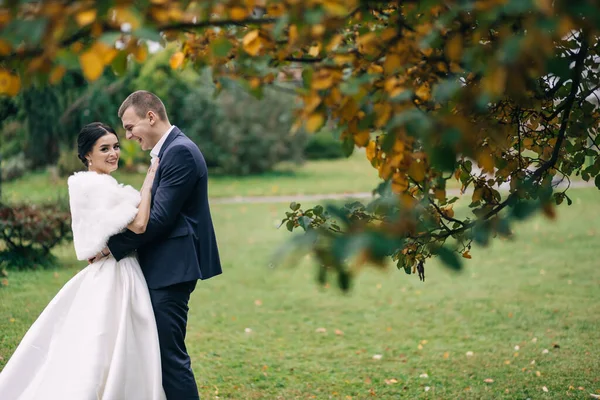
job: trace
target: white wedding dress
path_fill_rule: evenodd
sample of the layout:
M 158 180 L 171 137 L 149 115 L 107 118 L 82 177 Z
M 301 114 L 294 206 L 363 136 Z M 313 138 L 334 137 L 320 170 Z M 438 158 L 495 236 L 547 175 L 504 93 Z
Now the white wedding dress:
M 162 387 L 160 355 L 157 330 L 146 282 L 136 257 L 131 256 L 118 262 L 111 256 L 86 267 L 64 285 L 30 328 L 0 374 L 0 400 L 164 400 L 165 396 Z M 92 172 L 80 172 L 69 178 L 69 191 L 75 251 L 79 260 L 86 260 L 99 252 L 105 245 L 110 236 L 124 229 L 135 217 L 140 199 L 139 192 L 128 186 L 119 185 L 113 177 Z

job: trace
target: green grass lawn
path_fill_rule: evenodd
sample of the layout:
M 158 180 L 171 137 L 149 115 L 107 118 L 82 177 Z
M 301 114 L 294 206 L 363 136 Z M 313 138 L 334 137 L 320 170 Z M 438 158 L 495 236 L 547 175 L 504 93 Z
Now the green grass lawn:
M 319 289 L 314 280 L 315 267 L 306 259 L 298 266 L 269 266 L 272 250 L 292 235 L 274 228 L 287 204 L 253 205 L 220 205 L 212 207 L 225 274 L 199 284 L 191 299 L 188 344 L 202 399 L 297 399 L 442 398 L 505 399 L 589 398 L 589 393 L 600 393 L 600 292 L 600 274 L 597 250 L 600 237 L 600 203 L 597 189 L 572 190 L 573 206 L 560 206 L 556 222 L 539 217 L 517 227 L 515 241 L 495 241 L 490 248 L 474 248 L 462 274 L 451 273 L 436 263 L 428 263 L 426 283 L 391 268 L 383 273 L 368 269 L 356 279 L 352 292 L 344 296 L 334 287 Z M 0 290 L 0 368 L 4 365 L 24 333 L 59 288 L 85 264 L 77 263 L 70 245 L 56 251 L 65 267 L 57 270 L 9 273 L 9 286 Z
M 261 196 L 306 194 L 369 192 L 378 185 L 378 172 L 370 165 L 363 152 L 358 152 L 349 158 L 330 160 L 309 161 L 300 167 L 284 163 L 279 165 L 274 171 L 261 175 L 242 177 L 209 175 L 209 196 L 214 197 Z M 52 179 L 50 174 L 46 171 L 39 171 L 27 175 L 21 179 L 3 184 L 2 189 L 4 198 L 10 201 L 21 201 L 25 200 L 37 202 L 54 199 L 58 197 L 67 195 L 66 178 Z M 114 176 L 120 182 L 132 185 L 137 188 L 141 187 L 144 178 L 144 174 L 129 174 L 117 172 Z

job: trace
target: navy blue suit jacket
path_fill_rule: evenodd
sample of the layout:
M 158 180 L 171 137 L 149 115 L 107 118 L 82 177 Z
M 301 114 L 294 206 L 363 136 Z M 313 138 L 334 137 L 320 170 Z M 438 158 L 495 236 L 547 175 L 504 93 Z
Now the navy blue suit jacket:
M 108 247 L 116 260 L 120 260 L 137 249 L 141 267 L 150 289 L 158 289 L 179 283 L 211 278 L 222 273 L 216 238 L 209 208 L 207 182 L 207 167 L 203 156 L 197 146 L 175 126 L 161 148 L 159 156 L 160 162 L 152 189 L 152 206 L 146 232 L 138 235 L 129 230 L 111 237 L 108 242 Z

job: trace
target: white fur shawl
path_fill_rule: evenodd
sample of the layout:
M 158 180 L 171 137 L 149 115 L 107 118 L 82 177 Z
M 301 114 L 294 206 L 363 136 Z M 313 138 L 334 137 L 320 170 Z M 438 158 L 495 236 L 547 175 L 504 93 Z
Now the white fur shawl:
M 92 172 L 79 172 L 69 177 L 68 183 L 73 235 L 76 254 L 79 260 L 85 260 L 92 257 L 101 251 L 106 245 L 110 236 L 121 232 L 135 218 L 140 200 L 140 193 L 130 186 L 120 185 L 114 178 L 109 175 Z

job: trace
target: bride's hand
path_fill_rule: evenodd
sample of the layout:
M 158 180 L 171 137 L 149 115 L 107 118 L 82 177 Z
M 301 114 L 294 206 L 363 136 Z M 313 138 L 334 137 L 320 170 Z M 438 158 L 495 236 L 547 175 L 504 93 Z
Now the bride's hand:
M 156 158 L 155 162 L 152 163 L 148 169 L 143 185 L 143 188 L 150 189 L 151 189 L 155 178 L 156 172 L 158 168 L 159 164 L 159 160 L 160 159 Z

